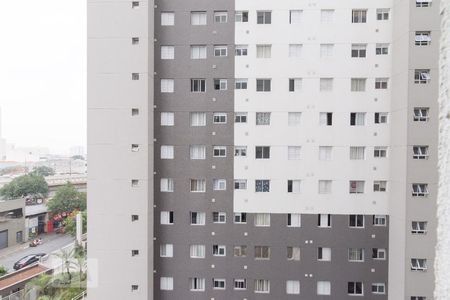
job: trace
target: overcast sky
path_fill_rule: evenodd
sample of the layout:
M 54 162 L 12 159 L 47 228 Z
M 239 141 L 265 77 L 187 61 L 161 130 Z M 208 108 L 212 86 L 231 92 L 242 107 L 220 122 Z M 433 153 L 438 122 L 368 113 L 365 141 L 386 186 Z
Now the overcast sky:
M 85 74 L 86 44 L 86 9 L 85 0 L 19 0 L 5 1 L 1 0 L 0 5 L 0 105 L 2 112 L 2 135 L 8 142 L 21 146 L 40 146 L 49 147 L 52 152 L 60 152 L 76 145 L 85 145 L 86 133 L 86 78 Z

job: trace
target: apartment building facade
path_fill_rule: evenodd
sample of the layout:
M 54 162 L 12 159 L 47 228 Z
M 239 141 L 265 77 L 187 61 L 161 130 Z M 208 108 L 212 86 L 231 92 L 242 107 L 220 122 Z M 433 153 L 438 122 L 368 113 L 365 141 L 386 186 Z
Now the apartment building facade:
M 437 4 L 427 1 L 352 1 L 344 3 L 325 1 L 211 1 L 205 0 L 109 1 L 89 0 L 88 6 L 88 148 L 90 169 L 88 176 L 89 257 L 93 266 L 90 272 L 97 282 L 88 293 L 94 299 L 346 299 L 352 298 L 426 300 L 433 299 L 433 254 L 435 239 L 437 112 L 437 76 L 439 17 Z

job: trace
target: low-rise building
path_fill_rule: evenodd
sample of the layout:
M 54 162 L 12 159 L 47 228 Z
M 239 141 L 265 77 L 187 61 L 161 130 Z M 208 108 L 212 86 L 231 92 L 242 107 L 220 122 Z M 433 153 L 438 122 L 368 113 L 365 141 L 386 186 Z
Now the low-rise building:
M 25 206 L 25 199 L 15 199 L 13 200 L 0 200 L 0 249 L 15 245 L 24 241 L 26 232 L 25 227 L 25 216 L 24 212 Z

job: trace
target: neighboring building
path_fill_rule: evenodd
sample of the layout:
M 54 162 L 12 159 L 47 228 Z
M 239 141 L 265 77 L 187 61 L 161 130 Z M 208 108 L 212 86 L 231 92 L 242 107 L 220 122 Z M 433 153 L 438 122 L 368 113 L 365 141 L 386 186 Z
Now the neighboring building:
M 25 236 L 26 232 L 25 227 L 25 220 L 24 213 L 25 203 L 25 199 L 17 199 L 13 200 L 0 200 L 0 249 L 7 248 L 7 247 L 22 243 L 26 239 Z
M 213 1 L 209 0 L 105 1 L 88 0 L 88 140 L 89 172 L 88 176 L 89 258 L 97 263 L 89 271 L 99 284 L 89 289 L 89 299 L 295 299 L 347 299 L 351 296 L 361 296 L 365 299 L 433 300 L 433 270 L 436 223 L 438 107 L 438 77 L 439 5 L 430 0 L 333 2 L 327 1 Z

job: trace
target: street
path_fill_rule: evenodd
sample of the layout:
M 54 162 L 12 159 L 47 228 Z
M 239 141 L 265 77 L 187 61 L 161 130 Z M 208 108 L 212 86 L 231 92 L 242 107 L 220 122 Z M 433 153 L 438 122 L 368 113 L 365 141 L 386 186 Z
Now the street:
M 36 247 L 28 247 L 28 243 L 24 244 L 20 247 L 15 247 L 18 249 L 13 252 L 9 251 L 12 249 L 4 249 L 0 251 L 0 266 L 4 266 L 9 272 L 13 272 L 13 266 L 16 261 L 25 256 L 30 254 L 43 253 L 48 254 L 65 246 L 73 242 L 74 239 L 75 238 L 69 235 L 57 234 L 51 234 L 42 236 L 43 244 Z M 22 248 L 27 247 L 24 249 Z

